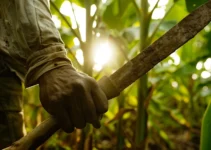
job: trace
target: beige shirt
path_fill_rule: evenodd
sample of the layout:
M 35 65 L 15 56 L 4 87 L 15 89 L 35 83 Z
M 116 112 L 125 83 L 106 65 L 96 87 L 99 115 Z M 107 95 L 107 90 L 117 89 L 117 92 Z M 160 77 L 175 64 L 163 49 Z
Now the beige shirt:
M 1 0 L 0 5 L 0 55 L 4 55 L 5 60 L 12 69 L 16 70 L 21 78 L 26 74 L 25 81 L 26 87 L 36 84 L 39 77 L 46 72 L 55 68 L 66 65 L 70 65 L 70 61 L 66 56 L 66 51 L 65 49 L 59 33 L 54 24 L 51 18 L 51 14 L 49 8 L 49 0 Z

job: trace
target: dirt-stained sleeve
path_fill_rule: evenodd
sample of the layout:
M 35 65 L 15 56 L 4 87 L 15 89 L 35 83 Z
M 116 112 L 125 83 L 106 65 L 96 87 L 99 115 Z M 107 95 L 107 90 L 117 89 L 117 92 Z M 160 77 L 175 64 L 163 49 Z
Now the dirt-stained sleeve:
M 6 26 L 8 27 L 7 30 L 9 30 L 12 43 L 10 42 L 13 48 L 9 48 L 10 53 L 12 57 L 20 58 L 25 59 L 26 64 L 27 72 L 25 79 L 25 83 L 26 87 L 36 84 L 39 77 L 46 72 L 59 67 L 66 65 L 71 65 L 70 60 L 66 56 L 66 51 L 62 40 L 59 33 L 54 24 L 51 18 L 51 15 L 49 7 L 49 0 L 0 0 L 2 1 L 0 5 L 2 15 L 5 21 Z

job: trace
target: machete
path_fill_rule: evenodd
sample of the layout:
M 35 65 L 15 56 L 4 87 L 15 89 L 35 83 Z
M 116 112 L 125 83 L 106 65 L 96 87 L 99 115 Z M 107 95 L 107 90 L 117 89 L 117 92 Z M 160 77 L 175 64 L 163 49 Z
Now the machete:
M 131 84 L 145 74 L 157 64 L 168 56 L 192 38 L 208 24 L 211 20 L 211 0 L 198 8 L 187 16 L 175 26 L 166 33 L 151 45 L 145 49 L 138 55 L 134 58 L 128 62 L 115 72 L 108 77 L 104 77 L 98 81 L 100 86 L 105 93 L 108 99 L 116 97 L 122 91 Z M 33 130 L 27 135 L 14 143 L 9 147 L 3 150 L 23 150 L 35 149 L 44 142 L 53 134 L 60 128 L 57 122 L 54 117 L 50 117 L 43 122 Z

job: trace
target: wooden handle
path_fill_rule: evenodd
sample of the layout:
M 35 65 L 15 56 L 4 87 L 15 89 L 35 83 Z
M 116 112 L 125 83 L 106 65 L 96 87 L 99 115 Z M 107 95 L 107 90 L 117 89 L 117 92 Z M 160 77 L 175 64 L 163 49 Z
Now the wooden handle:
M 52 117 L 50 117 L 44 121 L 38 126 L 25 136 L 11 145 L 10 147 L 3 149 L 4 150 L 28 150 L 35 149 L 45 142 L 48 138 L 56 132 L 60 128 L 55 118 L 51 116 Z
M 41 145 L 42 144 L 58 130 L 60 129 L 56 119 L 52 116 L 50 117 L 44 121 L 29 133 L 25 136 L 11 145 L 11 146 L 3 150 L 26 150 L 35 149 Z M 117 90 L 115 86 L 109 78 L 109 77 L 104 76 L 106 77 L 101 78 L 98 82 L 99 85 L 106 95 L 108 99 L 110 99 L 119 95 L 119 91 Z

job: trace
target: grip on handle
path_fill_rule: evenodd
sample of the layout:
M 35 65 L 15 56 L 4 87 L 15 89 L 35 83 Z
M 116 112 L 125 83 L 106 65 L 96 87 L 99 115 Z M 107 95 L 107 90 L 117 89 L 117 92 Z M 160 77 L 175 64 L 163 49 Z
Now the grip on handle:
M 52 116 L 50 117 L 44 121 L 29 133 L 25 136 L 23 137 L 19 140 L 13 143 L 10 147 L 3 149 L 4 150 L 33 150 L 40 146 L 42 144 L 52 135 L 60 128 L 58 124 L 57 123 L 56 119 Z
M 29 133 L 27 135 L 23 137 L 19 140 L 14 143 L 9 147 L 4 149 L 5 150 L 28 150 L 35 149 L 41 145 L 42 144 L 60 128 L 56 120 L 52 115 L 51 117 L 50 117 L 44 121 Z M 114 98 L 114 97 L 118 96 L 120 92 L 118 90 L 115 85 L 110 79 L 110 78 L 105 76 L 99 80 L 98 83 L 101 88 L 104 92 L 108 99 Z
M 107 97 L 108 101 L 109 100 L 112 98 L 117 97 L 120 93 L 120 91 L 115 84 L 109 77 L 105 76 L 103 76 L 98 82 L 98 84 L 103 91 Z

